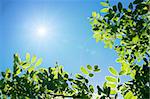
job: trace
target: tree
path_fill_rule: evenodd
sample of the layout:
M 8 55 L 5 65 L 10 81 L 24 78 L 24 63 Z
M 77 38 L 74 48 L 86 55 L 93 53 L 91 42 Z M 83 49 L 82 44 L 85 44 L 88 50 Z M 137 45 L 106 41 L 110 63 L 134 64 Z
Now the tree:
M 90 22 L 94 33 L 93 36 L 97 42 L 102 41 L 105 43 L 105 47 L 113 48 L 117 52 L 118 56 L 117 62 L 121 64 L 121 70 L 118 72 L 112 67 L 107 68 L 112 75 L 110 76 L 106 76 L 106 82 L 104 83 L 102 88 L 97 84 L 97 91 L 95 91 L 94 86 L 89 83 L 89 77 L 93 77 L 96 73 L 100 71 L 98 65 L 92 66 L 88 65 L 85 67 L 81 67 L 82 74 L 77 74 L 73 77 L 63 70 L 63 66 L 56 63 L 54 68 L 50 67 L 48 69 L 44 68 L 36 68 L 42 64 L 42 59 L 37 59 L 37 56 L 32 56 L 27 52 L 25 60 L 20 59 L 18 54 L 14 54 L 13 71 L 8 68 L 5 72 L 1 72 L 0 79 L 0 92 L 1 98 L 5 99 L 9 97 L 13 99 L 26 99 L 33 98 L 37 99 L 54 98 L 60 97 L 61 98 L 69 97 L 78 98 L 89 99 L 94 96 L 98 99 L 117 99 L 119 93 L 126 99 L 149 99 L 150 83 L 150 72 L 149 74 L 150 68 L 150 64 L 149 60 L 150 56 L 150 41 L 149 43 L 150 37 L 150 17 L 149 6 L 150 2 L 145 0 L 136 0 L 129 4 L 128 8 L 124 8 L 120 2 L 118 4 L 111 7 L 108 0 L 105 2 L 101 2 L 101 5 L 105 7 L 100 11 L 106 15 L 102 16 L 101 17 L 100 13 L 93 12 L 90 18 Z M 131 80 L 126 82 L 120 82 L 120 77 L 125 75 L 131 77 Z
M 105 48 L 106 47 L 114 48 L 118 54 L 118 58 L 116 61 L 121 64 L 121 70 L 118 76 L 118 74 L 113 68 L 109 68 L 110 71 L 115 77 L 116 75 L 119 81 L 119 76 L 124 75 L 128 75 L 130 76 L 132 80 L 124 83 L 125 84 L 118 84 L 116 90 L 114 91 L 113 89 L 113 92 L 116 96 L 118 91 L 121 91 L 121 93 L 124 97 L 126 99 L 134 95 L 140 99 L 147 99 L 149 96 L 149 87 L 150 83 L 149 76 L 150 78 L 149 72 L 150 68 L 150 64 L 149 60 L 150 56 L 149 57 L 150 49 L 150 34 L 150 14 L 149 9 L 150 1 L 146 0 L 134 0 L 136 1 L 130 3 L 127 9 L 123 7 L 123 6 L 119 1 L 118 5 L 110 6 L 108 1 L 104 2 L 101 2 L 101 5 L 105 7 L 100 11 L 107 14 L 104 15 L 106 16 L 102 16 L 98 13 L 94 12 L 92 13 L 92 17 L 90 18 L 92 27 L 94 33 L 93 37 L 95 38 L 97 42 L 102 40 L 105 44 Z M 109 82 L 111 77 L 106 77 L 108 84 Z

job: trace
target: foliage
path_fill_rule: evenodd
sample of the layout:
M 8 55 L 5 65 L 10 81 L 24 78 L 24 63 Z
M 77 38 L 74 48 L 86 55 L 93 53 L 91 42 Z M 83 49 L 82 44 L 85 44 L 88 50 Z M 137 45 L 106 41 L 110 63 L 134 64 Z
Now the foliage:
M 44 68 L 37 68 L 42 64 L 42 59 L 37 59 L 37 56 L 32 56 L 27 52 L 25 60 L 20 59 L 19 55 L 17 54 L 14 55 L 13 70 L 8 69 L 7 68 L 5 72 L 1 72 L 0 79 L 0 92 L 1 98 L 5 99 L 10 97 L 12 99 L 27 99 L 31 98 L 36 99 L 62 98 L 69 97 L 76 98 L 89 99 L 93 97 L 99 99 L 116 99 L 120 93 L 125 99 L 149 99 L 150 83 L 149 79 L 150 77 L 149 70 L 150 72 L 150 64 L 149 60 L 150 56 L 150 40 L 150 13 L 149 9 L 150 2 L 145 0 L 136 0 L 129 4 L 128 8 L 124 8 L 122 4 L 119 1 L 118 5 L 110 6 L 109 2 L 108 0 L 100 3 L 104 8 L 100 10 L 105 16 L 100 15 L 100 13 L 94 12 L 92 13 L 92 17 L 90 17 L 90 22 L 94 33 L 93 36 L 96 40 L 96 42 L 102 41 L 105 43 L 105 47 L 113 48 L 117 52 L 118 56 L 117 62 L 121 64 L 121 69 L 122 70 L 118 71 L 111 66 L 108 69 L 111 75 L 105 77 L 106 81 L 102 87 L 98 84 L 96 90 L 93 85 L 89 82 L 95 74 L 95 73 L 100 72 L 98 65 L 93 66 L 89 65 L 85 67 L 81 65 L 80 71 L 81 69 L 82 74 L 77 74 L 74 76 L 72 76 L 63 70 L 63 66 L 62 66 L 57 63 L 56 62 L 55 67 L 49 67 L 48 69 Z M 130 81 L 121 82 L 121 76 L 127 76 L 131 77 Z
M 106 77 L 107 83 L 111 82 L 115 82 L 117 86 L 116 88 L 115 86 L 115 92 L 113 92 L 116 96 L 120 91 L 121 93 L 125 99 L 131 99 L 131 97 L 134 99 L 138 98 L 141 99 L 147 99 L 149 98 L 150 80 L 149 82 L 150 74 L 149 76 L 150 64 L 149 60 L 150 56 L 149 57 L 150 49 L 150 34 L 150 10 L 149 12 L 150 6 L 150 2 L 147 0 L 134 0 L 136 1 L 130 3 L 128 7 L 129 8 L 124 8 L 121 2 L 118 3 L 118 5 L 110 6 L 108 1 L 104 2 L 100 4 L 105 7 L 100 11 L 106 14 L 104 16 L 100 15 L 100 13 L 93 12 L 92 17 L 90 18 L 90 22 L 94 33 L 93 37 L 95 38 L 97 42 L 102 41 L 105 43 L 105 47 L 113 48 L 118 54 L 118 58 L 116 61 L 121 64 L 121 70 L 122 71 L 118 72 L 112 67 L 109 68 L 110 73 L 116 77 L 108 76 Z M 131 78 L 131 80 L 122 84 L 116 81 L 123 75 L 129 75 Z M 107 86 L 109 86 L 111 91 L 114 90 L 113 85 L 108 84 Z
M 59 65 L 56 63 L 55 67 L 49 67 L 48 69 L 42 68 L 40 68 L 36 69 L 36 67 L 40 65 L 42 61 L 42 59 L 37 59 L 36 56 L 34 56 L 30 58 L 30 54 L 28 53 L 26 54 L 26 58 L 24 61 L 20 59 L 19 55 L 17 54 L 14 55 L 14 67 L 12 72 L 9 68 L 5 72 L 1 72 L 2 78 L 1 76 L 0 83 L 0 92 L 3 98 L 11 97 L 13 99 L 18 99 L 16 98 L 23 99 L 21 98 L 26 99 L 30 98 L 41 99 L 49 98 L 62 97 L 72 97 L 76 98 L 80 97 L 81 98 L 88 98 L 92 97 L 92 93 L 94 92 L 94 88 L 93 85 L 90 85 L 88 80 L 84 75 L 78 74 L 76 74 L 75 78 L 70 76 L 69 75 L 68 73 L 63 70 L 63 66 Z M 95 69 L 97 73 L 97 71 L 100 69 L 97 67 L 92 71 L 92 66 L 88 65 L 87 64 L 88 70 L 90 66 L 90 73 L 83 67 L 81 67 L 81 71 L 82 70 L 84 74 L 89 74 L 89 77 L 92 77 Z

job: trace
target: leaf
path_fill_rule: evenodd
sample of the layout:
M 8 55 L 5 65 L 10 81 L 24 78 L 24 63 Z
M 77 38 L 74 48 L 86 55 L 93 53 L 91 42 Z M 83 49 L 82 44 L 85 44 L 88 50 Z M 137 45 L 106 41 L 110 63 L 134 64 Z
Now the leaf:
M 89 72 L 89 76 L 92 77 L 95 75 L 91 73 L 90 74 Z
M 122 7 L 122 3 L 120 1 L 118 4 L 118 8 L 121 13 Z
M 30 54 L 28 53 L 26 53 L 26 60 L 27 62 L 30 61 Z
M 112 95 L 116 94 L 118 92 L 115 90 L 111 90 L 110 93 Z
M 96 42 L 99 42 L 101 38 L 101 37 L 100 33 L 97 32 L 93 34 L 93 38 L 97 39 L 96 40 Z
M 101 2 L 99 3 L 103 6 L 109 6 L 109 4 L 105 2 Z
M 116 13 L 117 9 L 117 6 L 115 6 L 117 5 L 113 6 L 113 11 L 115 11 Z
M 97 16 L 96 12 L 92 12 L 92 17 L 96 18 L 95 17 Z
M 95 64 L 94 69 L 98 69 L 98 65 L 96 65 Z
M 34 77 L 32 77 L 35 82 L 38 82 L 38 77 L 35 73 L 33 76 Z
M 40 58 L 40 60 L 39 58 L 35 64 L 35 66 L 37 66 L 41 65 L 42 61 L 42 58 Z
M 131 2 L 129 5 L 130 10 L 131 9 L 133 9 L 133 4 Z
M 135 4 L 137 4 L 143 2 L 143 0 L 136 0 L 132 3 Z
M 95 69 L 94 72 L 100 72 L 100 69 Z
M 89 74 L 87 70 L 86 70 L 82 65 L 80 69 L 83 74 Z
M 132 38 L 133 43 L 137 43 L 139 39 L 138 35 Z
M 84 79 L 84 77 L 82 76 L 83 75 L 77 74 L 74 76 L 78 79 Z
M 111 66 L 110 68 L 109 66 L 109 72 L 115 76 L 118 76 L 118 72 Z
M 100 96 L 103 91 L 100 87 L 101 86 L 97 86 L 98 93 Z
M 115 77 L 109 76 L 107 76 L 105 77 L 107 81 L 113 82 L 117 82 L 117 79 Z
M 99 72 L 100 70 L 98 67 L 98 65 L 95 65 L 94 68 L 94 72 Z
M 137 97 L 133 95 L 133 94 L 130 90 L 129 93 L 128 91 L 124 97 L 124 99 L 137 99 Z
M 23 69 L 27 69 L 30 65 L 31 64 L 27 63 L 23 65 L 22 66 Z
M 34 55 L 31 60 L 31 64 L 33 64 L 36 60 L 36 56 Z
M 6 74 L 11 72 L 9 68 L 6 69 Z
M 19 67 L 18 70 L 17 70 L 15 75 L 19 75 L 21 73 L 21 69 Z
M 109 10 L 109 8 L 104 8 L 100 10 L 100 12 L 105 13 L 107 13 Z
M 94 91 L 94 87 L 91 85 L 89 85 L 90 90 L 93 94 Z
M 133 80 L 134 78 L 135 80 L 136 70 L 132 70 L 131 74 L 130 75 L 130 76 Z
M 107 82 L 106 84 L 107 86 L 112 88 L 116 88 L 116 84 L 115 83 Z
M 92 66 L 88 65 L 87 66 L 88 70 L 92 70 Z
M 34 66 L 30 66 L 32 67 L 28 68 L 28 71 L 29 73 L 33 71 L 35 67 Z

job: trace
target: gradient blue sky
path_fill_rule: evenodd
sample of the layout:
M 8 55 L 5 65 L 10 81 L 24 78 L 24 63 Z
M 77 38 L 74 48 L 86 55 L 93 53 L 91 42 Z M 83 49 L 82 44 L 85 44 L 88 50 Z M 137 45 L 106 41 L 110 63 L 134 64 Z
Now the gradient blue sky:
M 97 64 L 99 65 L 102 71 L 95 77 L 98 78 L 94 80 L 93 83 L 102 83 L 104 80 L 104 76 L 109 75 L 108 69 L 107 71 L 108 66 L 114 66 L 118 70 L 120 69 L 120 65 L 115 62 L 117 55 L 113 50 L 109 49 L 105 49 L 103 43 L 96 43 L 92 37 L 92 33 L 88 18 L 91 16 L 92 11 L 99 12 L 102 7 L 100 4 L 100 2 L 105 0 L 0 0 L 0 71 L 4 71 L 7 68 L 12 68 L 13 64 L 13 54 L 18 52 L 23 59 L 27 51 L 32 55 L 35 55 L 43 58 L 43 63 L 41 67 L 45 67 L 54 66 L 56 60 L 60 64 L 64 66 L 64 69 L 70 73 L 76 73 L 80 72 L 80 66 L 86 66 L 86 64 L 94 65 Z M 43 38 L 38 37 L 36 31 L 39 26 L 44 26 L 48 28 L 47 37 Z M 125 7 L 132 0 L 110 0 L 111 5 L 116 4 L 121 1 Z

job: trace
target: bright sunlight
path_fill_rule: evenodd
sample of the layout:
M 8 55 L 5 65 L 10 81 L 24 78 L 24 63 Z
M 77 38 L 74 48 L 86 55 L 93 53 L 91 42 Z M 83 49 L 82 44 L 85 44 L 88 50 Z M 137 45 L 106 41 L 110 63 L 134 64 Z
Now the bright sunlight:
M 45 37 L 46 37 L 47 32 L 48 32 L 46 27 L 42 26 L 41 26 L 37 28 L 37 36 L 42 38 Z

